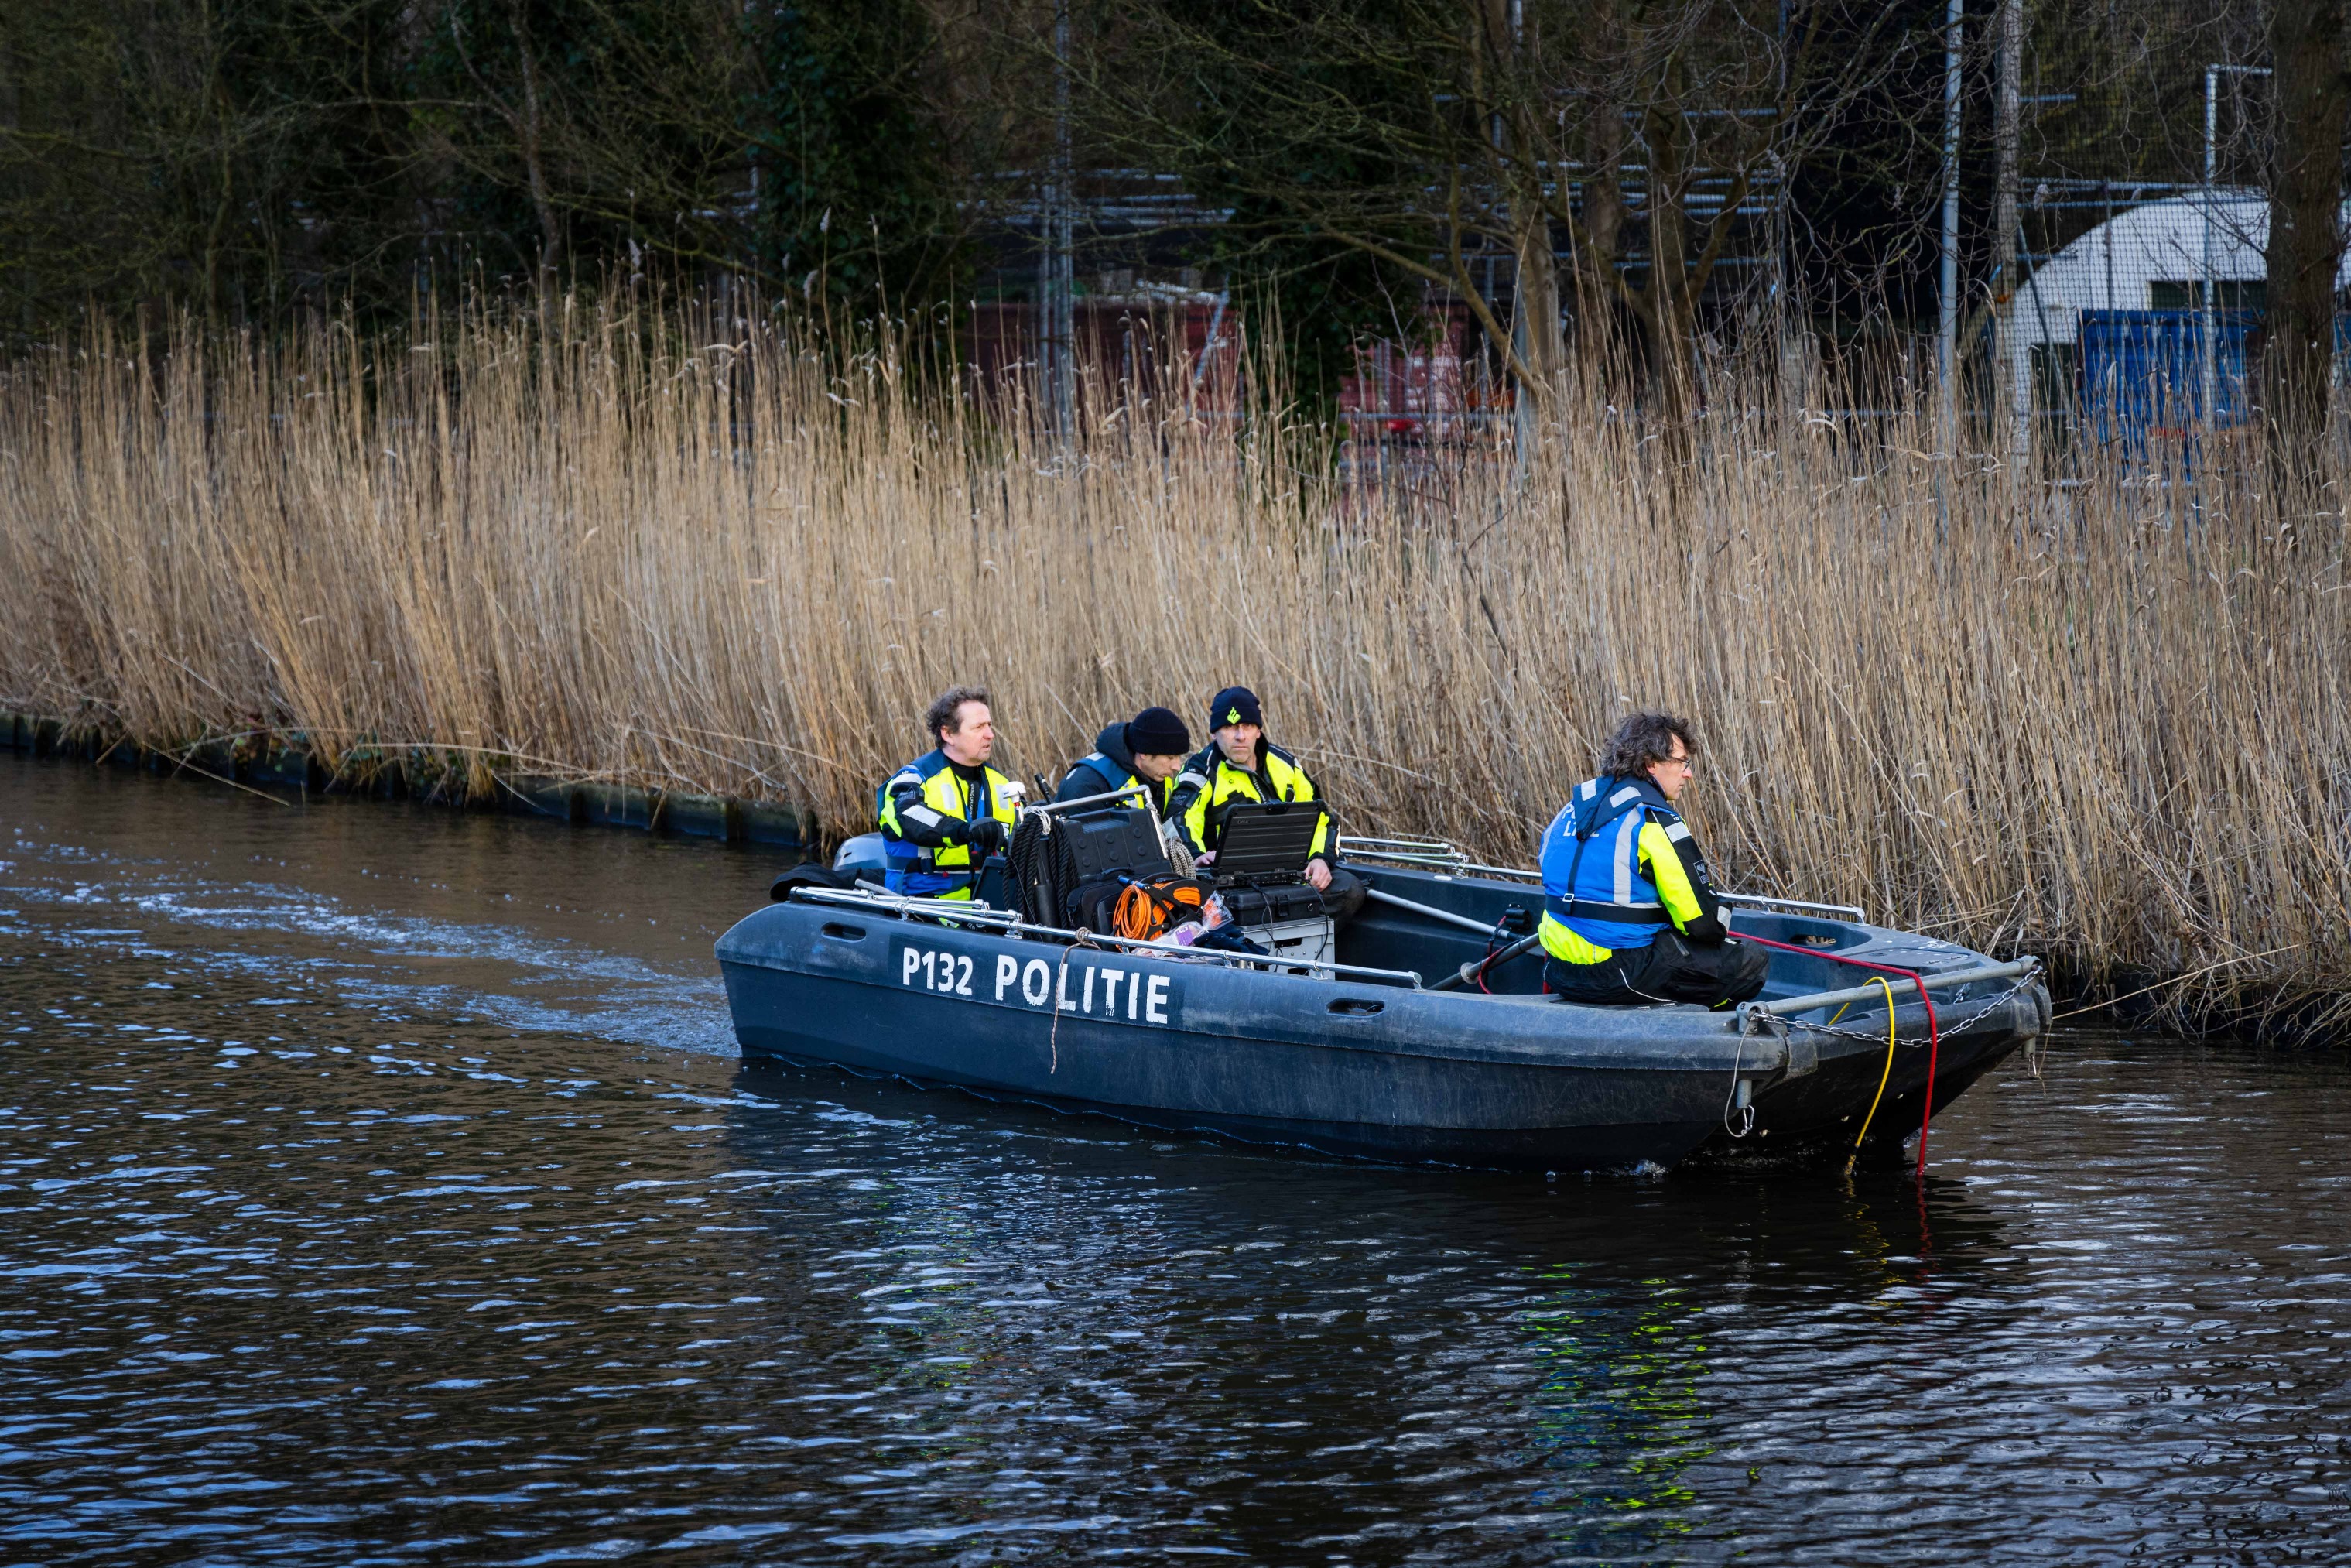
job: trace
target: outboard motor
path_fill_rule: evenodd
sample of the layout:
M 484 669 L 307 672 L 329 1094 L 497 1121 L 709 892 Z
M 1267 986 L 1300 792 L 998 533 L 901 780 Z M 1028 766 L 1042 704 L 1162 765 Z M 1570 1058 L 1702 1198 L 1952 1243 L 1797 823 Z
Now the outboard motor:
M 867 832 L 845 839 L 837 851 L 832 864 L 832 870 L 848 874 L 852 879 L 862 877 L 878 884 L 882 883 L 887 870 L 883 837 L 878 832 Z

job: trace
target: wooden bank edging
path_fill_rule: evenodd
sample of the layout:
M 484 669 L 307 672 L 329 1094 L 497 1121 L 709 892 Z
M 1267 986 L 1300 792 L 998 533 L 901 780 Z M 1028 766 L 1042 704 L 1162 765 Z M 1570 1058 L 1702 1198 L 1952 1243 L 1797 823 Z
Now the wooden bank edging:
M 0 747 L 43 756 L 66 757 L 158 774 L 182 774 L 258 789 L 441 800 L 454 806 L 558 819 L 576 824 L 611 826 L 800 850 L 813 841 L 811 826 L 794 807 L 613 784 L 569 781 L 494 768 L 495 801 L 471 792 L 463 766 L 428 748 L 371 754 L 357 747 L 341 771 L 331 771 L 296 737 L 260 735 L 207 739 L 178 749 L 150 749 L 99 730 L 14 713 L 0 713 Z

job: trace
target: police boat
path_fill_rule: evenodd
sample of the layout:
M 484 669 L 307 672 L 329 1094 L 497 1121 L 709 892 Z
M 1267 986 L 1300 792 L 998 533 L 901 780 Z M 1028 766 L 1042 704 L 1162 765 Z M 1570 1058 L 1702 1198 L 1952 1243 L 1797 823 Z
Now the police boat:
M 1341 838 L 1340 849 L 1364 895 L 1350 916 L 1296 879 L 1268 883 L 1220 866 L 1220 892 L 1257 952 L 1108 936 L 1077 894 L 1123 861 L 1126 875 L 1170 869 L 1148 813 L 1080 801 L 1028 810 L 1007 857 L 991 862 L 970 901 L 909 897 L 885 891 L 873 835 L 844 843 L 832 867 L 802 866 L 778 879 L 771 903 L 738 922 L 716 946 L 744 1057 L 826 1065 L 1181 1133 L 1374 1160 L 1558 1172 L 1665 1168 L 1693 1159 L 1736 1164 L 1895 1163 L 1926 1118 L 2014 1051 L 2036 1049 L 2052 1015 L 2037 959 L 2001 961 L 1932 938 L 1868 924 L 1860 908 L 1725 894 L 1732 934 L 1771 945 L 1766 989 L 1733 1012 L 1675 1004 L 1627 1009 L 1569 1005 L 1543 994 L 1533 926 L 1542 898 L 1534 873 L 1477 863 L 1442 840 Z

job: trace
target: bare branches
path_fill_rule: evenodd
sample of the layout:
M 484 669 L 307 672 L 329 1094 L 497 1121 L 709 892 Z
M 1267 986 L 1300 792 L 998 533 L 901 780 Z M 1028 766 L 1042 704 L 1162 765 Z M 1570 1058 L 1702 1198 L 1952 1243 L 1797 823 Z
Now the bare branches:
M 1703 298 L 1742 246 L 1762 246 L 1787 177 L 1887 66 L 1891 7 L 1832 0 L 1322 0 L 1290 7 L 1157 0 L 1091 73 L 1097 137 L 1131 162 L 1176 169 L 1238 210 L 1238 225 L 1268 250 L 1301 235 L 1363 255 L 1467 308 L 1496 356 L 1522 382 L 1541 386 L 1554 375 L 1561 328 L 1555 267 L 1564 265 L 1581 298 L 1621 312 L 1656 355 L 1686 358 Z M 1499 262 L 1521 301 L 1514 317 L 1497 308 L 1479 273 Z M 1857 47 L 1855 53 L 1823 47 L 1832 35 Z M 1182 63 L 1137 74 L 1135 60 Z
M 298 298 L 355 299 L 360 309 L 400 309 L 422 275 L 475 269 L 546 277 L 561 268 L 666 255 L 781 283 L 772 195 L 798 182 L 811 226 L 833 204 L 867 271 L 875 232 L 908 237 L 893 287 L 926 300 L 951 291 L 963 235 L 954 180 L 925 99 L 948 99 L 921 28 L 925 0 L 862 0 L 858 5 L 744 7 L 724 0 L 0 0 L 0 220 L 12 242 L 0 248 L 0 324 L 27 333 L 99 303 L 126 311 L 193 295 L 233 317 L 271 316 Z M 792 119 L 810 105 L 833 117 L 826 135 L 841 157 L 810 170 Z M 813 42 L 765 54 L 785 19 L 820 16 Z M 887 14 L 914 30 L 900 36 L 874 20 Z

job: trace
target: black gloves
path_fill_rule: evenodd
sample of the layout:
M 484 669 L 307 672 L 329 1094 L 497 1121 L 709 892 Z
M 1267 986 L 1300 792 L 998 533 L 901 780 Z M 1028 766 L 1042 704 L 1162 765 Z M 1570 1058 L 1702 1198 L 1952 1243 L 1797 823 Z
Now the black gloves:
M 967 841 L 974 851 L 982 856 L 1003 852 L 1008 839 L 1008 830 L 1002 821 L 993 817 L 986 817 L 970 822 Z

